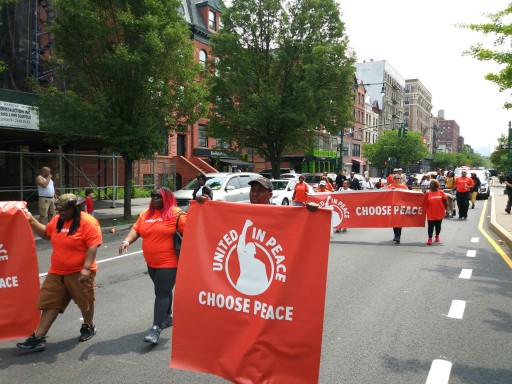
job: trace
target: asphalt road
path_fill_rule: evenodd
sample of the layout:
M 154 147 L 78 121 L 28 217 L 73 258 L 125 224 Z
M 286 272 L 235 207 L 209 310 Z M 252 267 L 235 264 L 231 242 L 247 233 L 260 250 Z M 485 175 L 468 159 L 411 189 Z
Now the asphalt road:
M 485 201 L 478 201 L 476 209 L 469 211 L 468 220 L 444 219 L 440 244 L 426 245 L 426 228 L 404 228 L 401 245 L 394 245 L 392 229 L 350 229 L 345 233 L 335 234 L 330 247 L 329 265 L 320 376 L 319 383 L 428 383 L 442 382 L 444 371 L 433 361 L 442 360 L 451 365 L 449 384 L 512 383 L 512 295 L 511 270 L 477 227 Z M 0 383 L 181 383 L 223 383 L 227 381 L 211 375 L 169 369 L 172 327 L 163 331 L 160 343 L 155 348 L 143 343 L 142 339 L 151 324 L 153 299 L 152 286 L 140 250 L 140 241 L 133 244 L 125 257 L 108 260 L 117 256 L 117 248 L 126 231 L 105 235 L 104 244 L 98 254 L 99 266 L 96 312 L 95 319 L 99 334 L 86 343 L 79 343 L 80 313 L 73 303 L 55 323 L 50 332 L 46 351 L 26 354 L 17 350 L 14 341 L 0 343 Z M 50 247 L 48 243 L 37 241 L 40 271 L 45 272 L 49 264 Z M 490 208 L 488 204 L 482 219 L 487 220 Z M 439 381 L 431 381 L 436 374 L 442 377 Z

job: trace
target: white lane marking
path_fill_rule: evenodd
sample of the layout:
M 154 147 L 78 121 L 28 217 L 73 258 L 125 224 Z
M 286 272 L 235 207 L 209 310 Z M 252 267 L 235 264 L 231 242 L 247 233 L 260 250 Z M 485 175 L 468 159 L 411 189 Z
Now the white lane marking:
M 466 256 L 469 257 L 475 257 L 476 255 L 476 250 L 468 250 Z
M 459 278 L 466 279 L 470 279 L 472 274 L 472 269 L 462 269 L 460 274 L 459 277 Z
M 451 369 L 452 367 L 452 363 L 448 361 L 439 359 L 436 359 L 432 362 L 426 382 L 426 384 L 447 384 L 449 381 Z
M 122 255 L 117 256 L 106 259 L 101 260 L 97 260 L 96 263 L 99 264 L 105 262 L 112 261 L 117 259 L 122 258 L 129 256 L 135 255 L 141 253 L 142 253 L 142 251 L 138 251 L 136 252 L 126 253 Z M 39 274 L 39 277 L 44 277 L 48 274 L 46 273 L 43 273 Z
M 447 316 L 453 318 L 458 319 L 462 319 L 464 312 L 466 302 L 461 300 L 453 300 L 448 314 Z
M 479 237 L 473 237 L 472 239 L 471 237 L 471 242 L 476 243 L 480 242 L 479 241 Z

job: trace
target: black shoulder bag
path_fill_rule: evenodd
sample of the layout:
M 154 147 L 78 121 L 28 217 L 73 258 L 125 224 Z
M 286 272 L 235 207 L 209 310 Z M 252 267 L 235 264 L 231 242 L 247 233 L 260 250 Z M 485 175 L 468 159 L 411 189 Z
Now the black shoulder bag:
M 180 233 L 178 225 L 180 217 L 183 212 L 181 209 L 177 216 L 176 223 L 176 230 L 174 234 L 173 235 L 174 247 L 176 256 L 179 258 L 181 248 L 182 238 L 182 234 Z

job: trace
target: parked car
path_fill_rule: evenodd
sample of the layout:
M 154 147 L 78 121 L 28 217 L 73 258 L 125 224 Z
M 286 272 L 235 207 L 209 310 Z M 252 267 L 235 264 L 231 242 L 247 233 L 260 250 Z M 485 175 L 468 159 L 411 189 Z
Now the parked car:
M 260 173 L 260 175 L 265 177 L 269 179 L 272 179 L 272 169 L 270 168 L 269 168 L 262 170 Z M 294 174 L 296 173 L 294 169 L 292 168 L 280 168 L 280 175 L 285 174 Z
M 238 172 L 234 173 L 206 173 L 206 185 L 212 189 L 214 201 L 249 202 L 249 197 L 250 187 L 249 182 L 262 176 L 260 174 L 248 172 Z M 179 207 L 187 212 L 192 197 L 193 191 L 197 186 L 197 181 L 195 178 L 182 189 L 174 192 Z
M 311 186 L 315 192 L 318 188 L 318 184 L 322 178 L 323 177 L 323 173 L 310 173 L 305 176 L 305 182 Z M 336 174 L 334 173 L 328 173 L 327 176 L 329 180 L 333 186 L 334 188 L 334 182 L 336 179 Z
M 280 175 L 280 179 L 298 179 L 300 175 L 301 174 L 295 173 L 285 173 Z
M 273 185 L 273 195 L 270 202 L 275 205 L 290 205 L 294 191 L 295 185 L 299 182 L 298 179 L 273 179 L 271 181 Z M 308 193 L 313 193 L 313 188 L 308 185 Z

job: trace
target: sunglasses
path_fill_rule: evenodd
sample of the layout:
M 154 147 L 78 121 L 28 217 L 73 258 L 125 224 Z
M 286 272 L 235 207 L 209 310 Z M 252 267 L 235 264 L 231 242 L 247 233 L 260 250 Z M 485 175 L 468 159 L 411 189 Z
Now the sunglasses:
M 151 198 L 160 199 L 162 198 L 162 194 L 158 193 L 151 193 Z

